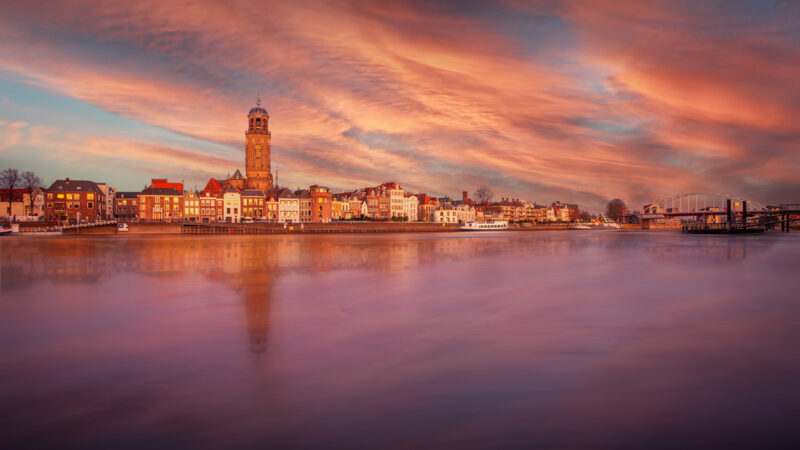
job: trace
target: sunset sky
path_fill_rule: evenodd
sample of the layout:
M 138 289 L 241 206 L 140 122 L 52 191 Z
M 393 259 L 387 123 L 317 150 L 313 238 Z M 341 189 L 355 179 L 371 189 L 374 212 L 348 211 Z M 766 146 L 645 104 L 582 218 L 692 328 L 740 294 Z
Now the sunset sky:
M 689 192 L 724 192 L 761 202 L 800 202 L 800 2 L 594 1 L 499 2 L 195 1 L 182 4 L 165 0 L 45 2 L 11 0 L 0 3 L 0 166 L 36 171 L 46 183 L 65 177 L 106 181 L 120 190 L 139 190 L 153 177 L 168 177 L 202 188 L 210 176 L 222 177 L 244 166 L 245 117 L 259 93 L 271 118 L 273 170 L 278 169 L 280 184 L 293 188 L 318 183 L 342 191 L 392 180 L 412 191 L 455 196 L 486 183 L 496 194 L 540 202 L 570 201 L 598 211 L 610 198 L 620 197 L 635 209 L 651 200 Z

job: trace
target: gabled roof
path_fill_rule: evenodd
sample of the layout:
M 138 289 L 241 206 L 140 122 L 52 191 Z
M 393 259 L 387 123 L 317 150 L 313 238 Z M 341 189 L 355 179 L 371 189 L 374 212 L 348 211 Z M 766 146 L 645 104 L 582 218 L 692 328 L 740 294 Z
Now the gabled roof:
M 294 192 L 295 197 L 302 198 L 310 198 L 310 194 L 308 190 L 303 189 L 299 189 Z
M 102 193 L 102 191 L 95 182 L 86 180 L 76 180 L 64 179 L 55 181 L 48 189 L 48 191 L 63 192 L 74 192 L 78 191 L 83 192 L 91 192 Z
M 202 191 L 203 195 L 208 194 L 218 194 L 222 192 L 222 186 L 221 182 L 214 178 L 210 178 L 206 186 Z
M 265 197 L 265 193 L 262 191 L 258 189 L 246 189 L 240 194 L 243 196 L 248 196 L 253 197 L 257 196 L 260 197 Z
M 238 190 L 234 187 L 232 185 L 228 185 L 224 191 L 224 194 L 233 193 L 239 194 Z
M 296 197 L 290 190 L 286 188 L 283 188 L 278 191 L 277 196 L 279 198 L 296 198 Z
M 229 179 L 239 180 L 245 178 L 242 174 L 238 168 L 234 173 Z

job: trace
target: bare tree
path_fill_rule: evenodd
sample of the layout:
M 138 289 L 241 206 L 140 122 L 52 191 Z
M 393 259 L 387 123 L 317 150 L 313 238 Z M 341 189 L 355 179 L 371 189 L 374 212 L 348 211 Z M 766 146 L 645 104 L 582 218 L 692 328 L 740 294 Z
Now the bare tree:
M 617 222 L 621 222 L 623 218 L 626 207 L 625 202 L 618 198 L 610 201 L 606 208 L 606 215 L 608 218 Z
M 475 194 L 476 200 L 479 204 L 486 204 L 492 200 L 493 194 L 492 190 L 486 185 L 482 185 L 477 189 Z
M 29 204 L 28 211 L 27 215 L 32 215 L 33 209 L 33 205 L 37 198 L 40 193 L 41 180 L 34 172 L 30 171 L 22 172 L 22 185 L 26 190 L 29 195 Z
M 6 191 L 8 195 L 8 215 L 11 215 L 12 198 L 13 194 L 13 189 L 17 186 L 19 179 L 19 174 L 17 169 L 8 168 L 0 172 L 0 188 Z

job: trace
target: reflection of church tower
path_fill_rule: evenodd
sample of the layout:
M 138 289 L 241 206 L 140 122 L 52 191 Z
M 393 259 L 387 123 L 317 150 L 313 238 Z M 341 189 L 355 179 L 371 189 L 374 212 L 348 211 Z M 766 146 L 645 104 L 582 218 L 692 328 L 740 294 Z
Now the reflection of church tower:
M 248 332 L 250 345 L 250 350 L 254 353 L 262 353 L 266 351 L 267 347 L 270 313 L 270 293 L 272 281 L 270 274 L 263 272 L 250 274 L 249 276 L 245 275 L 243 290 L 246 310 Z
M 248 128 L 246 132 L 246 168 L 247 188 L 263 190 L 268 196 L 272 191 L 273 187 L 271 169 L 271 134 L 268 127 L 268 113 L 262 106 L 259 98 L 255 106 L 248 112 Z

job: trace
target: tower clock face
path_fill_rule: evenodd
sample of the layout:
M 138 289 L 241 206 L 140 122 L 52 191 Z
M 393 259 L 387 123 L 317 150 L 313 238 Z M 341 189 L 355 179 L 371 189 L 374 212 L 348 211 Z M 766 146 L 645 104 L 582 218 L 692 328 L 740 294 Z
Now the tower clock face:
M 255 144 L 255 148 L 257 151 L 261 150 L 261 144 Z

